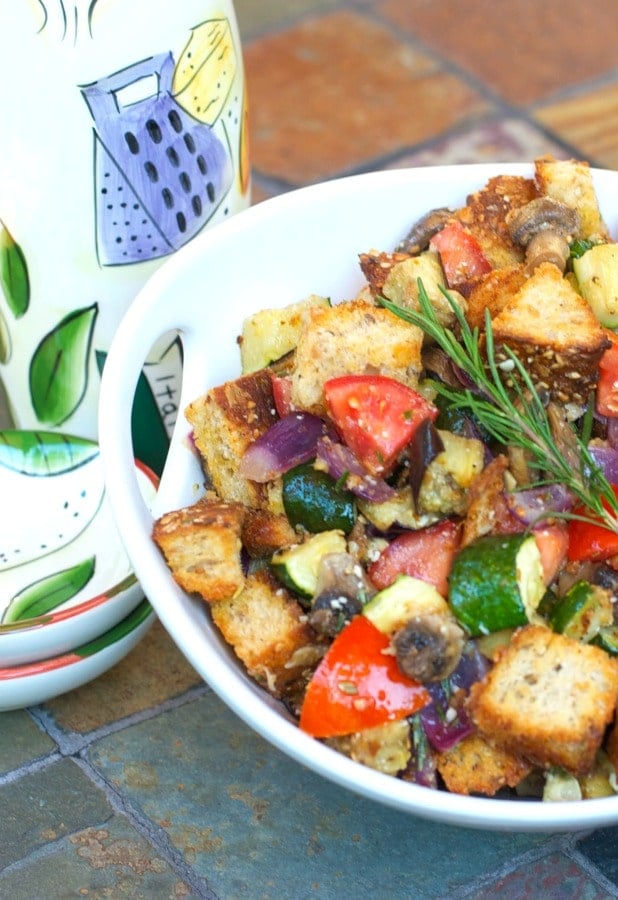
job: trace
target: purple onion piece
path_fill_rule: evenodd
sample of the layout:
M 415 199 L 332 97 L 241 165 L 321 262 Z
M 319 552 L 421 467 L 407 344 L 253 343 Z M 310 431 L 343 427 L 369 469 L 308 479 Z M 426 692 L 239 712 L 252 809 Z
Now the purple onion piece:
M 540 524 L 554 513 L 568 512 L 573 504 L 573 496 L 563 484 L 552 484 L 533 488 L 511 492 L 505 492 L 506 503 L 512 515 L 525 525 Z
M 602 446 L 590 444 L 588 449 L 593 460 L 600 469 L 608 481 L 613 484 L 618 483 L 618 444 L 613 444 L 610 446 Z M 618 432 L 615 432 L 617 438 Z
M 607 440 L 611 447 L 618 447 L 618 417 L 611 416 L 607 418 Z
M 327 427 L 325 422 L 318 416 L 297 410 L 278 420 L 249 447 L 242 458 L 239 469 L 240 476 L 261 483 L 269 481 L 298 465 L 315 458 L 318 440 L 324 434 Z
M 478 651 L 473 643 L 468 643 L 458 665 L 446 682 L 425 683 L 425 687 L 432 696 L 432 701 L 418 713 L 430 743 L 437 751 L 445 751 L 452 747 L 465 737 L 473 733 L 475 729 L 461 703 L 456 709 L 452 707 L 449 698 L 452 693 L 461 690 L 468 692 L 473 683 L 481 679 L 488 670 L 490 664 Z
M 353 452 L 345 445 L 328 436 L 320 437 L 317 443 L 316 458 L 325 465 L 329 475 L 336 480 L 345 478 L 345 486 L 350 492 L 363 499 L 378 503 L 385 502 L 393 497 L 396 492 L 386 481 L 367 472 Z

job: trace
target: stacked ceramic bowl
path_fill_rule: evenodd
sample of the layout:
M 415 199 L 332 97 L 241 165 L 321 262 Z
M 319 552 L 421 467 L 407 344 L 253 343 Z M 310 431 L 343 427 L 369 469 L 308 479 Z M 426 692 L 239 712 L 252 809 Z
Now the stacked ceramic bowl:
M 0 494 L 4 501 L 4 524 L 0 540 L 0 712 L 38 704 L 98 677 L 128 653 L 144 635 L 156 617 L 133 572 L 109 508 L 98 443 L 56 432 L 0 431 Z M 136 463 L 136 475 L 144 501 L 149 504 L 155 497 L 157 477 L 143 465 Z

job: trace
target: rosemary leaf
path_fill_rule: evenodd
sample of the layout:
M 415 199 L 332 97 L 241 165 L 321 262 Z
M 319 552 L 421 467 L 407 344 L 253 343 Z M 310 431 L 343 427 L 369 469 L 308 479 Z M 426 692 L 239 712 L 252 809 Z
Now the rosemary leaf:
M 575 444 L 580 462 L 575 468 L 562 454 L 554 439 L 547 412 L 529 373 L 515 353 L 505 346 L 506 363 L 497 363 L 490 316 L 486 313 L 483 349 L 478 328 L 471 329 L 463 312 L 444 289 L 443 291 L 455 314 L 457 331 L 440 323 L 423 285 L 419 279 L 419 310 L 402 307 L 383 297 L 378 297 L 379 303 L 402 319 L 418 327 L 439 346 L 474 385 L 474 389 L 455 390 L 437 382 L 437 390 L 453 405 L 469 410 L 491 436 L 503 445 L 521 448 L 531 456 L 530 467 L 539 472 L 539 484 L 563 484 L 584 509 L 563 513 L 561 517 L 593 522 L 618 533 L 618 500 L 611 486 L 594 460 L 584 440 L 575 435 Z M 507 365 L 509 373 L 509 391 L 502 377 L 501 367 Z M 584 433 L 589 436 L 589 417 L 585 422 Z

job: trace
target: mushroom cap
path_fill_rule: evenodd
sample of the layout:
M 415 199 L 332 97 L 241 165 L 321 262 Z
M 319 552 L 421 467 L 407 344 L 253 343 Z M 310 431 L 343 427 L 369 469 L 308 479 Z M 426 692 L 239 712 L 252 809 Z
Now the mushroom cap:
M 524 247 L 528 245 L 532 238 L 541 232 L 549 230 L 564 237 L 577 234 L 579 227 L 579 215 L 576 209 L 550 197 L 545 196 L 534 199 L 522 207 L 513 210 L 507 215 L 506 221 L 512 241 Z

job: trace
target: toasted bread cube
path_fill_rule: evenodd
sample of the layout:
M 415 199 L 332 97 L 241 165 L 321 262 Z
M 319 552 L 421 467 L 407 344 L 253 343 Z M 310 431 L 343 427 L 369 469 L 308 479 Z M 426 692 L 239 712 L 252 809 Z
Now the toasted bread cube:
M 424 335 L 419 328 L 405 322 L 389 311 L 362 300 L 353 300 L 328 308 L 310 309 L 296 348 L 295 368 L 292 377 L 292 403 L 296 408 L 321 414 L 326 411 L 323 393 L 324 382 L 333 377 L 367 372 L 391 377 L 412 387 L 416 387 L 422 367 L 420 354 Z
M 213 621 L 246 668 L 248 674 L 274 694 L 278 696 L 285 686 L 300 677 L 314 666 L 324 651 L 307 621 L 303 610 L 294 598 L 265 567 L 247 575 L 243 590 L 234 597 L 220 601 L 210 606 Z
M 557 160 L 549 155 L 535 160 L 535 179 L 540 193 L 559 201 L 575 209 L 579 216 L 580 227 L 576 238 L 608 240 L 608 230 L 602 218 L 589 164 L 586 162 L 573 159 L 567 160 Z
M 523 250 L 512 241 L 505 220 L 506 216 L 510 211 L 525 205 L 539 194 L 533 180 L 519 176 L 502 175 L 489 179 L 483 188 L 467 197 L 466 206 L 457 211 L 457 217 L 476 238 L 493 268 L 516 265 L 523 261 Z
M 241 532 L 245 511 L 241 505 L 203 499 L 187 507 L 164 514 L 153 524 L 153 538 L 163 553 L 175 581 L 186 591 L 200 594 L 206 601 L 216 601 L 235 595 L 244 585 L 244 575 L 241 562 Z
M 368 252 L 359 254 L 359 259 L 361 270 L 367 280 L 371 295 L 375 297 L 384 293 L 384 285 L 393 267 L 399 263 L 412 258 L 409 253 L 397 251 L 391 252 L 372 250 Z
M 508 304 L 523 286 L 528 277 L 523 264 L 495 269 L 484 275 L 477 281 L 467 299 L 466 319 L 472 328 L 484 329 L 486 309 L 493 320 Z
M 558 765 L 578 778 L 592 769 L 607 726 L 613 720 L 618 700 L 618 663 L 600 648 L 573 640 L 539 625 L 529 625 L 517 630 L 513 637 L 483 681 L 473 685 L 469 695 L 468 709 L 479 732 L 490 742 L 545 768 Z
M 506 359 L 506 355 L 500 353 L 500 345 L 506 345 L 518 356 L 538 388 L 551 392 L 552 398 L 562 403 L 585 404 L 598 379 L 598 364 L 609 343 L 608 339 L 587 302 L 578 294 L 567 279 L 563 278 L 558 268 L 550 263 L 543 263 L 527 280 L 513 298 L 492 321 L 497 360 Z
M 282 512 L 276 484 L 260 484 L 239 476 L 239 463 L 248 447 L 277 420 L 273 397 L 271 377 L 267 370 L 260 370 L 214 388 L 192 402 L 184 412 L 193 429 L 194 439 L 213 487 L 221 499 L 257 508 L 272 508 L 274 512 Z
M 451 748 L 436 754 L 436 767 L 449 791 L 460 794 L 481 794 L 487 796 L 492 796 L 503 787 L 514 787 L 533 770 L 530 762 L 501 748 L 491 745 L 480 734 L 476 733 L 464 738 Z
M 272 513 L 268 510 L 254 509 L 247 509 L 242 528 L 242 544 L 251 558 L 270 558 L 276 550 L 289 546 L 300 541 L 299 536 L 285 515 Z

